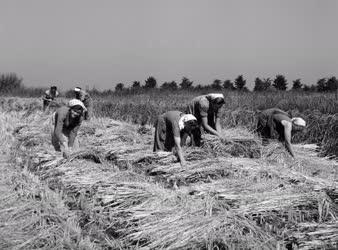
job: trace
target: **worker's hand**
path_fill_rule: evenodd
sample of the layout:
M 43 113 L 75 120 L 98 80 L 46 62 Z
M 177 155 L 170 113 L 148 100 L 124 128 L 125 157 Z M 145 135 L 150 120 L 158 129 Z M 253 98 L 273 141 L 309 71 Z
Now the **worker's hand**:
M 68 159 L 70 155 L 70 149 L 66 143 L 63 144 L 62 154 L 64 158 Z
M 65 151 L 67 150 L 63 151 L 63 156 L 65 159 L 69 159 L 70 154 L 69 150 Z
M 186 161 L 185 160 L 183 161 L 180 162 L 181 167 L 186 167 Z
M 231 142 L 231 141 L 223 137 L 220 138 L 222 143 L 225 144 L 227 144 Z

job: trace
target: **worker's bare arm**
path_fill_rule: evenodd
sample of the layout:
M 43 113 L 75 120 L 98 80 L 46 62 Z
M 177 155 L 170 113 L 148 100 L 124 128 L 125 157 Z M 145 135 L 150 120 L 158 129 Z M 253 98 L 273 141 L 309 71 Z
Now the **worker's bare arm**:
M 218 117 L 216 117 L 216 122 L 215 123 L 216 127 L 216 131 L 219 133 L 221 133 L 222 128 L 221 130 L 220 118 Z
M 80 125 L 76 125 L 78 126 L 74 127 L 74 129 L 70 131 L 69 136 L 69 141 L 68 143 L 69 147 L 73 147 L 75 139 L 77 135 L 78 131 L 80 127 Z
M 176 150 L 177 150 L 178 157 L 180 161 L 181 166 L 183 167 L 185 164 L 185 160 L 183 156 L 183 153 L 181 145 L 181 139 L 182 138 L 178 137 L 175 136 L 174 138 Z
M 63 133 L 64 120 L 61 118 L 63 117 L 57 116 L 55 129 L 54 132 L 56 137 L 60 142 L 62 144 L 66 143 L 67 141 L 64 136 Z
M 292 123 L 288 121 L 284 120 L 281 121 L 281 122 L 284 127 L 284 130 L 285 146 L 287 150 L 293 158 L 294 157 L 295 157 L 292 149 L 291 142 Z
M 210 126 L 208 123 L 207 117 L 202 117 L 202 125 L 205 130 L 210 133 L 219 137 L 221 137 L 221 134 Z

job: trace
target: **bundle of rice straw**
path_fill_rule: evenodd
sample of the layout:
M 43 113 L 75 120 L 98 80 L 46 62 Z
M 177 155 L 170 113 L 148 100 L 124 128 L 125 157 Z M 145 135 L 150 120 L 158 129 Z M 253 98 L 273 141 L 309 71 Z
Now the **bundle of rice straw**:
M 251 172 L 259 171 L 259 167 L 255 171 L 255 164 L 251 163 L 246 165 L 239 161 L 236 162 L 226 158 L 218 158 L 214 159 L 208 159 L 197 161 L 192 162 L 188 164 L 183 168 L 178 164 L 172 164 L 160 166 L 156 166 L 153 168 L 148 170 L 147 174 L 152 176 L 156 176 L 158 181 L 161 180 L 165 182 L 176 182 L 176 185 L 188 185 L 192 183 L 201 182 L 210 182 L 211 180 L 215 180 L 225 178 L 243 178 L 249 175 L 248 173 Z
M 292 242 L 295 242 L 299 249 L 338 249 L 338 220 L 333 223 L 326 223 L 322 224 L 316 223 L 303 223 L 299 225 L 301 229 L 293 234 L 292 238 L 288 239 Z
M 147 208 L 147 204 L 132 209 L 133 213 L 130 219 L 139 221 L 136 227 L 127 234 L 126 239 L 131 242 L 136 242 L 140 249 L 156 249 L 160 248 L 173 249 L 193 249 L 214 248 L 212 247 L 223 248 L 238 246 L 239 240 L 242 247 L 256 247 L 261 246 L 263 250 L 268 246 L 272 247 L 275 243 L 271 236 L 259 228 L 251 221 L 226 209 L 214 199 L 210 198 L 202 200 L 201 199 L 184 199 L 185 203 L 169 204 L 167 202 L 161 203 L 157 203 L 157 208 L 153 207 L 151 211 Z M 270 242 L 264 245 L 260 242 Z
M 256 138 L 226 137 L 228 140 L 227 142 L 223 142 L 220 138 L 212 135 L 206 134 L 203 137 L 202 145 L 202 149 L 211 154 L 217 157 L 220 156 L 224 156 L 226 157 L 230 155 L 236 157 L 259 158 L 261 154 L 261 147 L 259 142 Z

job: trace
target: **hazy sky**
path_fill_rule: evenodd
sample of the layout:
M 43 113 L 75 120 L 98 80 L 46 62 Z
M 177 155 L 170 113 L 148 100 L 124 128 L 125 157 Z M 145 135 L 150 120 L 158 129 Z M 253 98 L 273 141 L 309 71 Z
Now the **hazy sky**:
M 101 89 L 112 88 L 120 82 L 130 85 L 135 79 L 143 83 L 148 76 L 154 76 L 159 84 L 174 80 L 179 83 L 182 77 L 186 76 L 196 84 L 209 84 L 215 79 L 233 79 L 242 73 L 251 88 L 255 77 L 273 78 L 278 74 L 286 75 L 290 86 L 293 79 L 301 78 L 303 83 L 313 84 L 321 77 L 338 76 L 338 1 L 333 0 L 170 0 L 23 0 L 0 0 L 0 73 L 15 72 L 24 79 L 24 84 L 30 86 L 48 86 L 54 82 L 64 89 L 81 84 Z

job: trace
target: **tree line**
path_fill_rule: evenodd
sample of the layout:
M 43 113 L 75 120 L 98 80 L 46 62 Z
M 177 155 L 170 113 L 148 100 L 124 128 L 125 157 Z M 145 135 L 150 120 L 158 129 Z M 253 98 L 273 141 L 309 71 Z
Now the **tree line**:
M 246 85 L 247 81 L 241 74 L 232 81 L 228 79 L 224 80 L 216 79 L 210 84 L 203 85 L 199 84 L 195 86 L 193 81 L 186 77 L 183 77 L 179 83 L 174 81 L 164 82 L 160 85 L 158 83 L 155 77 L 151 76 L 146 79 L 142 85 L 140 81 L 134 81 L 130 87 L 126 87 L 124 83 L 119 83 L 115 85 L 114 91 L 111 89 L 103 91 L 103 93 L 108 94 L 115 92 L 117 93 L 132 92 L 145 91 L 153 89 L 172 90 L 170 91 L 181 90 L 197 90 L 210 89 L 214 90 L 249 91 Z M 0 94 L 4 95 L 11 94 L 26 96 L 36 96 L 42 94 L 45 88 L 27 88 L 22 83 L 24 79 L 13 73 L 4 73 L 0 75 Z M 317 83 L 310 86 L 302 83 L 300 79 L 293 80 L 292 83 L 291 90 L 296 91 L 328 92 L 338 91 L 338 79 L 333 75 L 332 77 L 318 79 Z M 287 91 L 289 84 L 284 75 L 278 74 L 274 79 L 268 78 L 262 78 L 256 77 L 254 81 L 254 85 L 253 92 L 274 91 Z M 90 90 L 98 94 L 101 92 L 95 89 Z
M 244 75 L 240 75 L 232 81 L 228 79 L 223 81 L 219 79 L 215 79 L 211 84 L 207 85 L 203 85 L 199 84 L 194 87 L 193 82 L 186 77 L 183 77 L 180 83 L 174 82 L 176 81 L 165 82 L 158 86 L 157 80 L 152 76 L 148 77 L 143 85 L 138 81 L 134 81 L 131 86 L 132 87 L 127 88 L 123 83 L 118 83 L 115 87 L 115 92 L 131 91 L 135 90 L 146 89 L 152 89 L 157 88 L 167 90 L 176 90 L 181 89 L 186 90 L 201 89 L 230 90 L 249 91 L 247 87 L 246 88 L 247 80 L 242 76 Z M 300 79 L 293 80 L 291 90 L 298 91 L 326 92 L 337 91 L 338 89 L 338 82 L 337 77 L 333 76 L 328 78 L 322 78 L 317 81 L 316 85 L 307 85 L 302 83 Z M 264 78 L 262 79 L 258 77 L 255 78 L 253 91 L 275 91 L 273 90 L 286 91 L 289 84 L 284 75 L 278 74 L 274 79 L 268 78 Z

